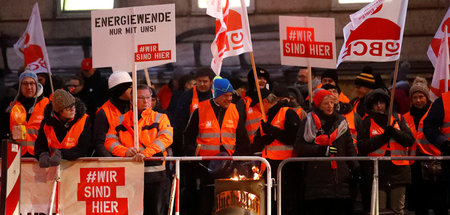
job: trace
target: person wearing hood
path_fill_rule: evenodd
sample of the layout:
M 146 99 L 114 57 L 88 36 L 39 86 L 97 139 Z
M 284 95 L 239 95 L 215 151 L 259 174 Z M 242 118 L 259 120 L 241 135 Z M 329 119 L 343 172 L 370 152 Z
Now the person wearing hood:
M 123 121 L 118 125 L 109 129 L 105 144 L 105 148 L 109 149 L 114 156 L 121 157 L 131 157 L 136 161 L 142 162 L 144 158 L 155 157 L 167 157 L 167 148 L 173 143 L 173 129 L 166 114 L 157 112 L 152 109 L 152 90 L 146 85 L 137 85 L 137 105 L 138 115 L 139 145 L 137 149 L 134 143 L 134 130 L 133 111 L 131 110 L 123 115 Z M 159 215 L 167 214 L 169 199 L 169 180 L 166 173 L 165 161 L 145 161 L 144 180 L 145 180 L 144 189 L 144 214 Z M 132 104 L 132 98 L 129 102 Z
M 54 92 L 51 103 L 45 107 L 44 118 L 40 127 L 38 136 L 36 140 L 35 157 L 38 159 L 40 168 L 45 168 L 51 166 L 55 166 L 59 165 L 62 159 L 69 160 L 75 160 L 80 157 L 85 157 L 89 145 L 91 140 L 91 127 L 89 117 L 86 113 L 86 109 L 81 100 L 74 98 L 69 92 L 59 89 Z
M 415 214 L 422 215 L 428 215 L 429 208 L 433 209 L 434 213 L 439 215 L 448 214 L 447 207 L 446 208 L 447 193 L 446 186 L 441 173 L 433 172 L 431 167 L 435 166 L 442 170 L 442 166 L 440 161 L 427 161 L 417 160 L 412 162 L 411 168 L 412 176 L 412 184 L 408 189 L 410 203 L 414 207 Z M 416 141 L 411 148 L 411 156 L 441 156 L 441 151 L 436 147 L 427 141 L 423 132 L 423 120 L 425 119 L 432 104 L 430 100 L 429 90 L 426 79 L 422 77 L 416 77 L 409 91 L 409 97 L 411 100 L 411 104 L 410 111 L 403 115 L 414 136 Z
M 123 115 L 130 110 L 130 103 L 131 93 L 130 95 L 131 90 L 132 80 L 128 72 L 124 71 L 118 71 L 112 73 L 108 80 L 108 85 L 109 89 L 110 99 L 106 102 L 97 110 L 96 117 L 94 125 L 94 133 L 93 138 L 95 146 L 95 152 L 96 156 L 105 157 L 111 157 L 112 155 L 110 149 L 105 148 L 105 141 L 106 135 L 109 129 L 117 127 L 123 119 Z
M 410 155 L 408 150 L 415 142 L 414 137 L 405 120 L 399 113 L 393 113 L 390 117 L 388 126 L 388 109 L 390 98 L 388 91 L 379 87 L 367 94 L 364 103 L 367 113 L 358 129 L 357 136 L 357 145 L 359 154 L 363 156 L 372 156 L 377 157 L 384 156 L 397 157 Z M 379 206 L 380 210 L 386 210 L 388 205 L 393 212 L 400 215 L 404 214 L 406 185 L 411 183 L 411 175 L 410 162 L 407 160 L 391 160 L 393 161 L 379 162 Z M 370 200 L 370 192 L 373 173 L 373 162 L 362 162 L 365 182 L 362 189 L 363 199 L 367 211 Z M 387 200 L 391 201 L 387 204 Z
M 294 153 L 301 157 L 339 157 L 356 156 L 355 148 L 352 142 L 350 131 L 346 119 L 335 111 L 336 98 L 330 91 L 320 88 L 314 91 L 313 98 L 314 107 L 312 111 L 308 113 L 306 119 L 301 122 L 297 135 L 294 147 Z M 350 190 L 350 177 L 351 171 L 358 169 L 358 163 L 355 161 L 331 161 L 329 162 L 308 162 L 304 163 L 304 194 L 306 214 L 340 214 L 338 215 L 352 214 L 352 210 Z
M 23 108 L 26 112 L 26 120 L 23 124 L 26 128 L 26 140 L 15 140 L 22 144 L 22 156 L 26 157 L 35 155 L 35 142 L 37 138 L 40 125 L 44 117 L 44 112 L 45 108 L 49 102 L 48 98 L 43 96 L 43 87 L 38 81 L 37 75 L 31 71 L 26 68 L 24 72 L 20 75 L 19 80 L 19 87 L 17 95 L 6 111 L 9 115 L 9 124 L 10 132 L 12 132 L 15 126 L 20 124 L 14 116 L 15 114 L 10 112 L 13 110 L 21 109 Z

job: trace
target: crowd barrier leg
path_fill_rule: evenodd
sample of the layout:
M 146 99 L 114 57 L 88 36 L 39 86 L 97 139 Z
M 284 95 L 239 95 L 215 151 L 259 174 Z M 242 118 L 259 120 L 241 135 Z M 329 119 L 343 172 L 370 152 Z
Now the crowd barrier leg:
M 21 153 L 21 147 L 17 144 L 11 143 L 7 140 L 2 140 L 2 157 L 1 184 L 2 182 L 1 191 L 1 203 L 0 208 L 1 214 L 10 215 L 20 215 L 19 211 L 20 185 L 20 175 Z
M 49 215 L 53 214 L 53 208 L 56 201 L 56 207 L 55 211 L 56 215 L 59 215 L 59 192 L 60 174 L 60 165 L 58 165 L 57 170 L 57 174 L 55 177 L 52 191 L 51 200 L 49 211 Z
M 372 188 L 371 209 L 371 215 L 379 215 L 379 190 L 378 183 L 379 185 L 378 174 L 378 160 L 376 159 L 372 162 L 374 162 L 374 170 Z

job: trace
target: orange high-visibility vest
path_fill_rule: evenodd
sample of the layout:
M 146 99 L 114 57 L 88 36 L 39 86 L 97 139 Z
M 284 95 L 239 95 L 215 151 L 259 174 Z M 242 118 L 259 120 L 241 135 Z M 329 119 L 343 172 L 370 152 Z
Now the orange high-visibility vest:
M 300 120 L 302 120 L 302 113 L 303 109 L 300 107 L 299 107 L 295 109 L 295 111 L 297 114 Z
M 147 157 L 151 157 L 157 153 L 161 153 L 166 157 L 166 149 L 173 143 L 173 129 L 170 124 L 170 122 L 166 114 L 156 112 L 151 109 L 148 109 L 142 112 L 141 118 L 138 122 L 139 132 L 139 151 Z M 110 128 L 106 137 L 105 144 L 106 149 L 116 156 L 124 157 L 128 148 L 135 147 L 134 142 L 133 111 L 129 111 L 124 114 L 124 121 L 115 128 Z
M 195 86 L 191 89 L 193 90 L 192 101 L 190 107 L 190 114 L 192 114 L 194 110 L 198 108 L 199 102 L 198 94 L 196 88 L 196 86 Z
M 293 146 L 289 145 L 285 145 L 285 144 L 278 140 L 274 140 L 273 142 L 268 145 L 263 149 L 262 156 L 263 158 L 267 158 L 273 160 L 283 160 L 288 158 L 293 157 Z M 271 123 L 272 126 L 279 128 L 284 131 L 284 126 L 286 114 L 286 111 L 290 109 L 289 107 L 282 107 L 278 112 L 272 120 Z
M 339 95 L 339 98 L 338 98 L 340 102 L 345 103 L 349 103 L 350 101 L 348 97 L 344 94 L 343 93 L 342 91 Z
M 423 121 L 426 117 L 428 114 L 430 108 L 431 108 L 431 104 L 429 108 L 424 116 L 420 119 L 418 128 L 416 129 L 412 115 L 409 112 L 403 115 L 408 125 L 412 132 L 415 139 L 415 142 L 411 148 L 410 146 L 410 156 L 414 156 L 416 155 L 416 151 L 418 150 L 424 154 L 433 156 L 437 156 L 441 155 L 441 153 L 439 149 L 435 146 L 433 144 L 429 143 L 425 136 L 423 132 Z M 415 161 L 411 161 L 412 164 Z
M 87 114 L 84 114 L 78 121 L 74 123 L 67 133 L 62 142 L 58 140 L 53 128 L 53 126 L 48 126 L 50 125 L 45 124 L 43 128 L 45 135 L 47 139 L 48 145 L 50 148 L 61 149 L 69 149 L 75 147 L 78 143 L 79 136 L 81 135 L 85 126 L 86 120 L 88 116 Z
M 251 98 L 247 97 L 245 102 L 246 106 L 246 115 L 247 113 L 245 125 L 250 142 L 251 143 L 253 143 L 254 138 L 256 135 L 257 131 L 260 126 L 260 121 L 262 118 L 262 114 L 259 108 L 255 107 L 250 107 L 252 100 Z
M 355 147 L 356 152 L 358 152 L 357 145 L 357 133 L 355 117 L 356 112 L 354 111 L 352 111 L 348 113 L 343 115 L 347 121 L 351 136 L 352 136 L 353 142 L 353 143 Z
M 441 133 L 447 137 L 447 141 L 448 139 L 450 142 L 450 92 L 447 92 L 442 94 L 442 98 L 444 110 L 444 117 L 442 126 L 440 128 Z
M 46 106 L 49 102 L 48 98 L 45 97 L 35 104 L 34 109 L 28 121 L 23 125 L 25 126 L 27 131 L 26 140 L 18 140 L 16 141 L 24 145 L 22 147 L 22 153 L 20 154 L 24 155 L 28 152 L 29 154 L 34 155 L 34 150 L 35 142 L 37 138 L 41 122 L 43 120 L 44 116 L 44 110 Z M 10 128 L 11 132 L 14 126 L 18 125 L 13 118 L 12 114 L 10 117 Z M 18 105 L 23 106 L 18 100 L 14 105 Z
M 384 156 L 386 152 L 386 151 L 390 151 L 391 157 L 397 157 L 408 156 L 408 148 L 403 146 L 395 141 L 393 138 L 390 138 L 389 143 L 384 144 L 383 146 L 376 150 L 368 154 L 368 156 L 373 156 L 375 157 L 380 156 Z M 370 130 L 370 135 L 371 139 L 373 137 L 384 133 L 384 129 L 377 125 L 373 119 L 369 119 L 371 120 Z M 410 162 L 407 160 L 392 160 L 392 162 L 396 165 L 410 165 Z M 391 116 L 391 125 L 396 129 L 400 130 L 400 128 L 397 122 L 393 126 L 394 120 L 395 120 L 393 116 Z M 400 119 L 400 114 L 398 114 L 398 118 Z
M 206 100 L 199 103 L 198 114 L 199 112 L 199 132 L 196 140 L 198 147 L 198 156 L 212 156 L 217 155 L 220 151 L 220 146 L 223 146 L 227 151 L 229 155 L 233 155 L 235 150 L 236 144 L 236 131 L 238 124 L 239 118 L 239 114 L 234 103 L 230 104 L 225 113 L 221 127 L 220 128 L 219 123 L 209 100 Z
M 110 100 L 109 100 L 103 104 L 97 111 L 97 114 L 102 108 L 106 116 L 109 126 L 110 129 L 116 127 L 123 122 L 124 118 L 123 114 L 119 111 L 117 107 L 112 104 Z
M 357 100 L 353 103 L 355 104 L 351 104 L 353 105 L 353 110 L 355 113 L 359 113 L 357 111 L 357 108 L 359 104 L 361 101 L 362 100 Z M 362 115 L 361 117 L 363 117 Z

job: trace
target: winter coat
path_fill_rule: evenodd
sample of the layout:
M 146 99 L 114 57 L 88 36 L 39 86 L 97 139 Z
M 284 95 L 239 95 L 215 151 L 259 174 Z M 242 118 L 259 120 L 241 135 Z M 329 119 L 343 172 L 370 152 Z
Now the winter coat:
M 314 125 L 312 114 L 308 112 L 307 119 L 301 122 L 293 151 L 302 157 L 326 157 L 328 153 L 328 146 L 320 145 L 315 143 L 315 138 L 308 137 L 308 133 L 312 134 L 316 137 L 323 134 L 328 136 L 337 129 L 342 131 L 332 143 L 337 149 L 336 157 L 352 156 L 356 156 L 356 153 L 347 123 L 344 117 L 336 113 L 331 116 L 325 116 L 319 109 L 314 109 L 313 112 L 318 115 L 322 125 L 322 129 L 318 130 Z M 359 164 L 355 161 L 346 161 L 335 162 L 336 168 L 332 168 L 332 162 L 304 162 L 305 199 L 336 198 L 350 198 L 349 184 L 351 179 L 351 170 L 356 170 Z M 309 142 L 305 139 L 311 139 Z
M 47 138 L 44 132 L 44 125 L 52 126 L 56 136 L 61 143 L 70 129 L 80 118 L 82 118 L 86 112 L 86 108 L 84 104 L 77 97 L 75 105 L 76 111 L 75 116 L 73 120 L 67 122 L 65 126 L 59 119 L 55 117 L 51 102 L 46 107 L 44 113 L 44 118 L 41 124 L 36 142 L 35 143 L 35 157 L 39 159 L 40 154 L 44 152 L 50 152 L 50 149 L 48 145 Z M 68 160 L 74 160 L 80 157 L 85 157 L 89 146 L 91 143 L 91 127 L 89 119 L 86 119 L 86 122 L 80 136 L 79 136 L 77 145 L 72 148 L 68 149 L 59 149 L 62 153 L 62 158 Z

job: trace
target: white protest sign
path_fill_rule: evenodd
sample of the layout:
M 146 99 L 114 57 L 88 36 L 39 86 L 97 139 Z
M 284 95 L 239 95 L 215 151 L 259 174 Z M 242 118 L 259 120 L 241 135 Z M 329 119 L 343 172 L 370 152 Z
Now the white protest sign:
M 280 16 L 279 19 L 280 45 L 281 65 L 306 66 L 328 68 L 336 68 L 336 53 L 335 30 L 335 25 L 334 18 L 299 17 L 287 16 Z
M 132 71 L 135 63 L 138 70 L 160 65 L 176 61 L 175 24 L 175 4 L 159 5 L 123 8 L 108 10 L 99 10 L 91 12 L 92 43 L 93 67 L 112 67 L 114 71 L 121 70 Z
M 61 214 L 100 214 L 105 215 L 109 214 L 113 215 L 124 214 L 143 214 L 144 167 L 143 162 L 137 162 L 116 160 L 107 162 L 91 161 L 63 162 L 62 169 L 60 196 L 61 202 Z

